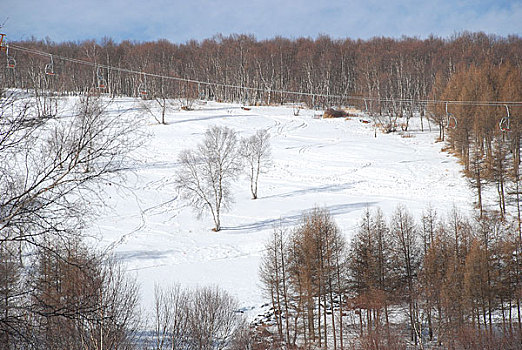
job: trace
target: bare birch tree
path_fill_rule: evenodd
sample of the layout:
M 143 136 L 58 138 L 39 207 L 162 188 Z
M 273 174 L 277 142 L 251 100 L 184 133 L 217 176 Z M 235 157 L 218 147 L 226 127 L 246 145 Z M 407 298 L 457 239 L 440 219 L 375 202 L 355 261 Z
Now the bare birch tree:
M 154 328 L 153 332 L 154 344 L 154 349 L 158 350 L 167 349 L 183 349 L 187 347 L 188 339 L 188 321 L 189 301 L 190 295 L 189 290 L 183 288 L 178 284 L 164 289 L 155 285 L 154 308 Z
M 226 292 L 216 287 L 200 287 L 193 289 L 183 289 L 178 285 L 166 289 L 156 288 L 155 299 L 155 326 L 154 334 L 155 342 L 154 349 L 190 349 L 213 350 L 228 349 L 234 346 L 238 337 L 244 336 L 246 326 L 243 318 L 238 311 L 237 301 Z
M 241 139 L 240 149 L 240 153 L 248 166 L 247 171 L 250 182 L 250 186 L 252 197 L 252 199 L 257 199 L 258 195 L 258 181 L 260 173 L 266 172 L 267 168 L 270 166 L 271 162 L 270 135 L 266 129 L 258 130 L 253 136 Z
M 125 168 L 125 161 L 129 152 L 137 147 L 138 123 L 121 115 L 107 115 L 106 110 L 107 105 L 100 100 L 89 97 L 80 100 L 76 106 L 72 116 L 55 119 L 45 119 L 37 118 L 37 112 L 30 98 L 12 97 L 0 102 L 0 114 L 4 122 L 0 126 L 0 194 L 0 242 L 12 241 L 23 242 L 33 246 L 40 246 L 43 238 L 53 235 L 63 236 L 71 233 L 81 226 L 86 215 L 94 206 L 90 205 L 93 201 L 102 200 L 104 190 L 98 186 L 104 181 L 113 181 L 115 175 Z
M 240 161 L 237 148 L 238 142 L 237 135 L 235 131 L 227 127 L 214 126 L 207 129 L 203 142 L 199 144 L 195 150 L 184 150 L 179 154 L 180 169 L 176 175 L 175 182 L 180 194 L 197 213 L 199 217 L 208 210 L 211 214 L 215 225 L 214 231 L 221 231 L 221 213 L 223 209 L 228 209 L 233 202 L 231 191 L 231 181 L 240 173 Z

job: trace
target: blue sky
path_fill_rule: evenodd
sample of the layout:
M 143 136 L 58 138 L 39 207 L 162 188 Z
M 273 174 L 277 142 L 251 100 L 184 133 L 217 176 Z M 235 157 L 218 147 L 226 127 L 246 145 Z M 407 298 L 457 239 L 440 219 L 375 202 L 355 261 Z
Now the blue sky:
M 2 0 L 0 23 L 6 22 L 2 29 L 11 41 L 32 38 L 43 39 L 47 37 L 56 42 L 71 41 L 109 37 L 118 42 L 124 40 L 148 41 L 166 39 L 176 43 L 182 43 L 192 39 L 201 40 L 219 33 L 226 35 L 234 33 L 253 34 L 258 40 L 280 36 L 289 38 L 306 37 L 316 37 L 321 34 L 326 34 L 334 38 L 368 39 L 377 36 L 396 37 L 407 36 L 424 38 L 430 35 L 445 37 L 464 31 L 477 31 L 504 36 L 511 34 L 522 35 L 522 0 L 503 1 L 485 0 L 435 0 L 431 1 L 407 0 L 298 0 L 294 1 L 284 0 L 184 0 L 23 0 Z

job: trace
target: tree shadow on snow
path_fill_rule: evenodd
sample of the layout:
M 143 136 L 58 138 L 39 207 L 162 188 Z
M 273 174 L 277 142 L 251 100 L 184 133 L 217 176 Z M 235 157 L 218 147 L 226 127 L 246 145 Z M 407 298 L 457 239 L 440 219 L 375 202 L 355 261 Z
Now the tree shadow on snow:
M 122 261 L 133 260 L 155 260 L 165 258 L 170 256 L 177 251 L 173 249 L 168 250 L 136 250 L 121 252 L 116 252 L 115 255 L 117 259 Z
M 170 120 L 169 125 L 185 123 L 192 122 L 197 122 L 205 120 L 221 119 L 229 117 L 231 117 L 231 115 L 225 114 L 227 115 L 222 115 L 212 116 L 197 118 L 198 117 L 192 118 L 179 120 L 171 121 Z
M 344 190 L 353 188 L 357 184 L 365 181 L 358 181 L 356 182 L 347 183 L 341 184 L 329 184 L 321 186 L 314 187 L 297 190 L 285 193 L 277 194 L 272 195 L 263 197 L 259 197 L 259 199 L 284 198 L 292 197 L 302 195 L 313 193 L 334 192 L 339 192 Z
M 250 114 L 224 114 L 222 115 L 217 115 L 205 117 L 185 119 L 179 120 L 170 121 L 166 124 L 171 125 L 185 123 L 194 122 L 198 122 L 207 120 L 222 119 L 226 118 L 245 117 L 251 117 L 256 115 Z
M 280 223 L 284 226 L 292 226 L 297 224 L 301 218 L 303 214 L 311 210 L 313 208 L 309 208 L 300 213 L 275 218 L 267 219 L 247 224 L 235 226 L 223 226 L 222 231 L 243 231 L 240 233 L 245 233 L 254 232 L 267 229 L 271 229 Z M 375 205 L 379 202 L 373 201 L 375 202 L 364 202 L 341 204 L 322 207 L 320 208 L 326 210 L 334 217 L 338 215 L 346 214 L 358 210 Z

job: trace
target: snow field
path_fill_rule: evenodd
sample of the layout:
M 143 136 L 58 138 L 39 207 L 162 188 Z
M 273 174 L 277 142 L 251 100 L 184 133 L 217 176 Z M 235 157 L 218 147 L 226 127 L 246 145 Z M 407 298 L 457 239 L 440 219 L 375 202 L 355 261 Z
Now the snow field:
M 348 240 L 353 235 L 366 207 L 380 207 L 389 218 L 398 204 L 404 204 L 417 219 L 429 204 L 443 216 L 454 206 L 467 211 L 471 209 L 473 195 L 461 173 L 461 167 L 453 156 L 439 151 L 444 144 L 436 143 L 437 130 L 421 132 L 418 120 L 412 120 L 411 137 L 401 137 L 398 133 L 386 135 L 378 133 L 375 139 L 372 124 L 363 124 L 357 119 L 313 119 L 314 111 L 302 110 L 299 116 L 294 116 L 291 107 L 252 107 L 250 111 L 241 110 L 240 105 L 212 103 L 198 105 L 194 111 L 168 110 L 167 125 L 158 125 L 153 118 L 139 107 L 140 101 L 128 98 L 115 101 L 113 110 L 129 109 L 146 119 L 146 132 L 150 135 L 145 146 L 134 154 L 135 161 L 126 175 L 124 186 L 107 188 L 110 198 L 106 199 L 111 209 L 103 212 L 88 230 L 97 237 L 100 249 L 112 249 L 135 275 L 141 285 L 144 309 L 152 310 L 154 285 L 166 286 L 178 283 L 188 286 L 216 284 L 236 297 L 244 310 L 252 310 L 251 315 L 265 302 L 258 277 L 258 266 L 265 245 L 275 224 L 281 220 L 285 226 L 293 227 L 303 212 L 318 206 L 328 209 Z M 248 181 L 244 175 L 232 184 L 235 201 L 230 211 L 222 215 L 223 230 L 218 233 L 211 231 L 213 224 L 210 216 L 197 220 L 194 211 L 179 199 L 173 181 L 178 166 L 177 157 L 182 149 L 195 147 L 201 141 L 207 128 L 213 125 L 223 125 L 235 129 L 242 136 L 251 136 L 258 128 L 270 129 L 273 163 L 268 173 L 261 175 L 259 182 L 259 199 L 251 200 Z

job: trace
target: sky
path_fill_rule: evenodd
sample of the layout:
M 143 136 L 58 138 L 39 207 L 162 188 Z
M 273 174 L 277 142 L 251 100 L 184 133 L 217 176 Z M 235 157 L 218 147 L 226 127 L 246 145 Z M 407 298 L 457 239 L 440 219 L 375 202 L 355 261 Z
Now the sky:
M 259 40 L 268 39 L 278 36 L 289 38 L 308 37 L 314 38 L 320 35 L 328 35 L 333 38 L 368 39 L 381 36 L 399 38 L 403 36 L 425 38 L 431 35 L 444 38 L 466 31 L 507 36 L 513 34 L 522 36 L 522 0 L 364 0 L 156 0 L 2 0 L 0 23 L 4 23 L 1 31 L 7 34 L 8 40 L 47 39 L 57 42 L 110 38 L 117 42 L 127 40 L 143 42 L 165 39 L 175 43 L 182 43 L 192 40 L 202 40 L 218 34 L 247 34 L 255 36 Z

